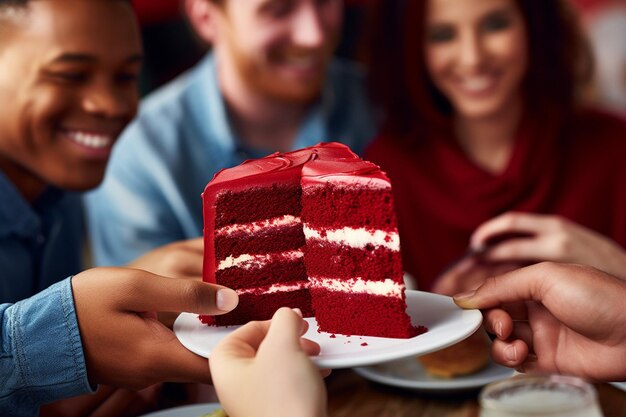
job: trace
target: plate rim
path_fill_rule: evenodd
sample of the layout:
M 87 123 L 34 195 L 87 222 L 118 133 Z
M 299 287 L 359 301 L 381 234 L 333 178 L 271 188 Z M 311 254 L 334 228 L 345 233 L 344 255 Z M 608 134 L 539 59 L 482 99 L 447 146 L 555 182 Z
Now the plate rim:
M 515 370 L 499 365 L 490 359 L 488 366 L 470 375 L 466 375 L 458 378 L 454 378 L 429 381 L 410 379 L 399 377 L 394 377 L 380 373 L 373 369 L 373 366 L 356 367 L 352 369 L 359 375 L 369 380 L 386 385 L 419 391 L 455 391 L 475 389 L 482 387 L 490 383 L 511 377 L 515 374 Z M 503 375 L 489 377 L 485 376 L 481 377 L 475 377 L 488 368 L 494 366 L 500 367 Z M 415 358 L 405 358 L 397 361 L 417 360 L 416 356 Z M 379 364 L 379 366 L 385 366 L 385 364 Z
M 448 336 L 445 342 L 434 345 L 426 349 L 419 344 L 410 345 L 411 341 L 429 332 L 405 340 L 401 345 L 400 352 L 394 349 L 387 353 L 380 353 L 380 349 L 369 353 L 363 353 L 358 355 L 346 356 L 345 354 L 323 355 L 312 357 L 313 362 L 319 367 L 333 369 L 351 368 L 383 363 L 413 356 L 419 356 L 443 349 L 464 340 L 476 331 L 482 323 L 482 313 L 478 310 L 465 310 L 456 306 L 450 297 L 428 292 L 413 290 L 406 290 L 407 312 L 414 306 L 410 301 L 423 301 L 423 296 L 438 303 L 446 303 L 459 309 L 455 313 L 461 314 L 461 319 L 465 327 L 456 334 Z M 174 322 L 173 330 L 181 344 L 197 355 L 207 358 L 211 355 L 193 346 L 189 346 L 181 338 L 178 331 L 183 322 L 192 319 L 198 321 L 196 313 L 181 313 Z M 316 329 L 317 325 L 314 317 L 305 318 L 310 324 L 310 329 Z M 370 339 L 373 337 L 353 335 L 352 337 Z M 233 330 L 240 326 L 232 326 Z
M 616 388 L 626 392 L 626 381 L 612 381 L 614 382 L 609 382 L 609 384 Z

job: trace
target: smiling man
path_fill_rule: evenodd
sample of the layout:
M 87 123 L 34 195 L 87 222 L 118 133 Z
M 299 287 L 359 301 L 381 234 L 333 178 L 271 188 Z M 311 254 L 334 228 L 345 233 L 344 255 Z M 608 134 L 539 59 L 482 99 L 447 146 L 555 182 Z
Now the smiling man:
M 19 9 L 2 6 L 0 37 L 0 102 L 4 103 L 0 117 L 0 168 L 27 200 L 33 201 L 49 183 L 63 189 L 82 190 L 93 188 L 101 182 L 113 142 L 135 114 L 138 100 L 136 82 L 141 60 L 141 46 L 134 22 L 121 26 L 113 32 L 107 24 L 108 20 L 118 18 L 114 13 L 122 13 L 111 7 L 102 7 L 107 15 L 100 19 L 82 19 L 75 16 L 86 13 L 83 6 L 72 13 L 57 13 L 55 9 L 77 8 L 72 2 L 37 2 Z M 129 15 L 128 6 L 120 2 L 120 7 Z M 89 32 L 94 36 L 84 37 L 75 34 Z M 11 30 L 19 25 L 20 31 Z
M 202 310 L 214 310 L 218 303 L 212 286 L 191 280 L 171 279 L 189 273 L 184 259 L 202 259 L 192 241 L 167 246 L 133 263 L 133 268 L 103 268 L 81 273 L 84 239 L 79 192 L 93 188 L 101 182 L 114 142 L 136 113 L 138 101 L 137 82 L 142 59 L 141 39 L 130 0 L 0 0 L 0 223 L 0 416 L 126 416 L 143 414 L 155 408 L 163 381 L 209 382 L 207 360 L 189 352 L 176 340 L 174 333 L 146 312 L 163 308 L 170 311 L 185 310 L 203 305 Z M 166 279 L 140 270 L 147 268 L 161 273 Z M 233 290 L 225 293 L 237 301 Z
M 0 265 L 3 275 L 0 285 L 0 302 L 13 302 L 26 298 L 63 278 L 79 271 L 82 251 L 80 206 L 77 198 L 63 191 L 83 191 L 97 186 L 102 180 L 113 143 L 135 114 L 138 101 L 137 82 L 142 56 L 141 43 L 131 8 L 127 1 L 0 1 L 0 124 Z
M 339 0 L 187 0 L 185 6 L 189 20 L 199 37 L 212 45 L 212 51 L 195 67 L 145 99 L 138 118 L 125 132 L 115 150 L 103 186 L 88 197 L 89 227 L 97 263 L 104 265 L 120 265 L 159 245 L 179 240 L 200 236 L 203 228 L 200 195 L 207 182 L 221 169 L 237 165 L 246 159 L 308 146 L 323 141 L 341 141 L 360 153 L 375 133 L 374 121 L 364 92 L 362 74 L 353 64 L 334 59 L 333 54 L 341 28 L 343 3 Z
M 0 0 L 0 176 L 0 334 L 0 376 L 0 415 L 36 415 L 39 405 L 61 398 L 94 392 L 86 377 L 87 360 L 83 354 L 69 277 L 82 269 L 83 245 L 81 206 L 76 192 L 93 188 L 101 182 L 112 147 L 118 136 L 135 115 L 138 103 L 137 82 L 142 59 L 141 40 L 130 3 L 124 0 Z M 109 408 L 115 401 L 116 388 L 105 387 L 96 394 L 77 399 L 86 408 L 94 409 L 107 402 Z M 81 415 L 80 409 L 65 408 L 64 416 Z M 110 296 L 115 290 L 114 285 L 106 290 Z M 130 398 L 136 400 L 141 397 L 130 394 Z

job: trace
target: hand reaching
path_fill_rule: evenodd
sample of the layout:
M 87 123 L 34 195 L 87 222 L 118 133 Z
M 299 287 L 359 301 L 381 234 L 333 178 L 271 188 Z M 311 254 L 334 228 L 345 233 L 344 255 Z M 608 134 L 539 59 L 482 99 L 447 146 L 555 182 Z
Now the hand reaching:
M 484 326 L 490 332 L 496 334 L 497 338 L 492 345 L 492 358 L 505 366 L 518 368 L 524 372 L 542 372 L 572 374 L 595 380 L 626 380 L 626 282 L 587 266 L 546 263 L 540 263 L 489 279 L 474 292 L 455 296 L 455 303 L 464 308 L 488 309 L 484 312 Z
M 78 274 L 72 278 L 72 287 L 89 380 L 93 384 L 104 384 L 133 389 L 140 389 L 160 381 L 210 383 L 209 371 L 205 360 L 189 351 L 181 345 L 174 333 L 157 320 L 154 311 L 183 311 L 213 315 L 228 312 L 237 305 L 238 297 L 233 290 L 201 282 L 163 277 L 139 270 L 120 268 L 96 268 Z
M 470 246 L 475 250 L 484 250 L 483 258 L 487 261 L 500 262 L 548 261 L 585 264 L 626 280 L 626 250 L 610 239 L 596 232 L 558 216 L 515 212 L 509 212 L 490 220 L 478 227 L 472 236 Z M 521 234 L 527 237 L 508 239 L 491 246 L 488 242 L 495 237 L 508 234 Z
M 319 354 L 319 346 L 313 342 L 300 337 L 306 332 L 308 325 L 299 314 L 288 308 L 281 308 L 275 314 L 271 321 L 249 323 L 235 331 L 223 340 L 211 353 L 210 363 L 212 376 L 219 399 L 230 417 L 246 417 L 252 415 L 258 417 L 321 417 L 326 415 L 326 392 L 320 373 L 328 373 L 317 369 L 308 356 Z

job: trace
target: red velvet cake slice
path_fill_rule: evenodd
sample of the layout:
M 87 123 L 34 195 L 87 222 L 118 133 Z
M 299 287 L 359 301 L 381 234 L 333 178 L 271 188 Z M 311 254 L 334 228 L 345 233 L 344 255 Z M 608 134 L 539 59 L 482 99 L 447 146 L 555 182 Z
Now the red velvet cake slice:
M 389 181 L 376 165 L 363 161 L 343 144 L 326 143 L 288 153 L 277 153 L 218 172 L 203 192 L 205 253 L 204 264 L 204 280 L 233 288 L 238 292 L 240 299 L 238 307 L 228 314 L 217 316 L 200 316 L 203 323 L 221 325 L 238 325 L 253 320 L 268 320 L 278 308 L 284 306 L 300 308 L 305 316 L 315 315 L 320 331 L 349 335 L 407 338 L 417 334 L 407 314 L 395 214 Z
M 406 313 L 405 290 L 401 261 L 399 240 L 390 182 L 378 166 L 362 160 L 349 162 L 316 160 L 305 165 L 302 172 L 302 220 L 306 242 L 304 254 L 314 312 L 320 331 L 343 334 L 400 338 L 414 337 L 417 333 Z
M 300 308 L 305 316 L 313 316 L 308 288 L 308 279 L 303 260 L 303 249 L 305 241 L 300 218 L 301 204 L 301 169 L 305 163 L 315 158 L 358 159 L 346 146 L 337 144 L 325 144 L 284 154 L 276 153 L 260 159 L 247 161 L 238 166 L 218 172 L 207 186 L 203 194 L 205 256 L 203 278 L 205 282 L 217 283 L 234 289 L 238 292 L 240 300 L 237 308 L 228 314 L 217 316 L 200 316 L 204 323 L 222 325 L 237 325 L 253 320 L 268 320 L 278 308 L 284 306 Z

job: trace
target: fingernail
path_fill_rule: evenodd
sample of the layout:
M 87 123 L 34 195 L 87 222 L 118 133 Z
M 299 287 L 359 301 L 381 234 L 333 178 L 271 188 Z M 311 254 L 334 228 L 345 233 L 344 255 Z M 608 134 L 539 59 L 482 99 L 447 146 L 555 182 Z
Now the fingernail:
M 503 352 L 504 354 L 505 359 L 510 362 L 516 362 L 517 360 L 517 352 L 514 346 L 512 345 L 507 345 L 509 346 L 505 347 Z
M 500 338 L 502 338 L 503 327 L 502 322 L 498 321 L 495 325 L 494 328 L 496 335 Z
M 301 317 L 303 316 L 302 313 L 301 309 L 299 308 L 293 308 L 292 310 Z
M 238 297 L 237 293 L 233 290 L 228 288 L 222 288 L 217 291 L 216 296 L 216 307 L 220 310 L 226 312 L 233 310 L 237 306 L 238 302 Z
M 472 297 L 476 292 L 476 290 L 470 290 L 472 291 L 468 291 L 462 292 L 453 296 L 454 299 L 459 301 L 468 299 Z

